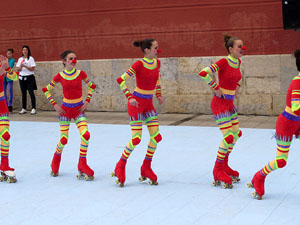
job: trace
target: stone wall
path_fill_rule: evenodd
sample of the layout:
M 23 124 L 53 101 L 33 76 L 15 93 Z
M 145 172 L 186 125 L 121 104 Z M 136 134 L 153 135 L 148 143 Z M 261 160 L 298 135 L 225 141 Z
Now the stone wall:
M 239 97 L 236 101 L 240 114 L 271 115 L 279 115 L 285 107 L 285 96 L 289 85 L 293 77 L 298 74 L 295 64 L 295 60 L 292 55 L 252 55 L 243 57 L 241 69 L 242 75 L 242 84 Z M 223 57 L 192 57 L 170 58 L 161 58 L 162 86 L 162 91 L 166 102 L 162 105 L 158 106 L 156 98 L 154 103 L 160 113 L 198 113 L 211 114 L 210 103 L 213 93 L 203 80 L 197 75 L 200 70 Z M 79 61 L 78 68 L 86 71 L 90 78 L 97 84 L 97 88 L 95 92 L 89 108 L 90 111 L 126 111 L 126 99 L 115 80 L 130 67 L 137 59 L 113 59 L 111 60 L 87 60 Z M 52 106 L 46 99 L 41 89 L 48 84 L 54 75 L 63 69 L 61 61 L 52 61 L 50 62 L 37 62 L 35 73 L 38 86 L 36 93 L 38 110 L 53 110 Z M 14 90 L 14 108 L 19 110 L 21 107 L 21 96 L 19 84 L 15 81 Z M 53 94 L 56 101 L 60 103 L 62 99 L 62 89 L 59 83 L 53 90 Z M 128 86 L 130 90 L 134 90 L 134 78 L 128 81 Z M 30 100 L 28 95 L 27 109 L 31 108 Z M 86 88 L 84 88 L 86 97 Z

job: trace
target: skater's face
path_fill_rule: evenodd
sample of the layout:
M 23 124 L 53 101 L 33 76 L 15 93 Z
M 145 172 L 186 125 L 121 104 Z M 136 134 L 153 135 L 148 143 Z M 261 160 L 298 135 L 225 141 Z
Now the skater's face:
M 153 41 L 152 44 L 151 48 L 150 49 L 146 48 L 145 51 L 145 56 L 146 58 L 151 59 L 156 58 L 158 54 L 158 45 L 157 41 Z
M 77 62 L 76 55 L 75 53 L 69 53 L 63 61 L 63 62 L 65 65 L 67 70 L 72 70 L 75 66 Z
M 235 40 L 233 46 L 234 47 L 229 47 L 229 51 L 231 56 L 237 59 L 243 56 L 245 49 L 244 51 L 245 47 L 243 45 L 243 41 L 241 40 Z

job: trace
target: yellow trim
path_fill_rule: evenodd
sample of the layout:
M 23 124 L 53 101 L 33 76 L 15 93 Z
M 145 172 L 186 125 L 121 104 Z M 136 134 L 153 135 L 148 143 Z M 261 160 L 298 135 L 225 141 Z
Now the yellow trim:
M 135 91 L 142 94 L 153 95 L 155 90 L 156 89 L 152 90 L 144 90 L 137 87 L 136 86 Z
M 220 88 L 223 94 L 231 95 L 235 95 L 235 90 L 227 90 L 229 89 Z
M 290 114 L 294 115 L 295 116 L 299 116 L 295 114 L 290 107 L 286 106 L 285 111 L 289 113 Z
M 63 101 L 63 102 L 68 103 L 77 103 L 83 100 L 82 97 L 81 98 L 75 99 L 68 99 L 64 98 Z
M 0 92 L 0 97 L 3 97 L 4 95 L 4 91 Z

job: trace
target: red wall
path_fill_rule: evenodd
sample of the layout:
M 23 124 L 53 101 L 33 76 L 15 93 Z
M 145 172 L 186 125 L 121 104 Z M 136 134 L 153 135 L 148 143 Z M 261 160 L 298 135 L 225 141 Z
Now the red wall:
M 12 47 L 16 50 L 15 58 L 20 57 L 22 44 L 30 45 L 34 57 L 37 61 L 50 60 L 59 60 L 60 53 L 68 48 L 75 51 L 79 59 L 123 58 L 140 57 L 141 51 L 131 45 L 134 40 L 149 37 L 157 39 L 163 52 L 160 57 L 200 56 L 226 55 L 222 40 L 222 33 L 227 32 L 241 38 L 247 47 L 247 54 L 288 54 L 293 52 L 295 48 L 300 48 L 300 33 L 292 30 L 287 31 L 283 30 L 281 0 L 161 0 L 153 0 L 149 1 L 133 0 L 128 1 L 120 0 L 67 0 L 63 1 L 59 0 L 44 1 L 38 0 L 28 0 L 24 1 L 1 1 L 0 16 L 0 51 L 5 53 L 7 48 Z

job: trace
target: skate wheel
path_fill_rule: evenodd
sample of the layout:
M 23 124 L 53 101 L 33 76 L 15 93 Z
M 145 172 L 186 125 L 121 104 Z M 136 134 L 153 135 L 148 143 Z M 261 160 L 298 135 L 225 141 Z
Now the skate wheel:
M 144 177 L 139 177 L 139 181 L 142 182 L 146 180 L 148 178 Z
M 240 178 L 238 177 L 232 177 L 232 182 L 235 183 L 239 182 L 240 180 Z
M 258 200 L 262 200 L 262 196 L 258 195 L 258 193 L 257 192 L 253 192 L 252 195 L 252 196 Z
M 76 179 L 80 180 L 81 179 L 81 175 L 79 174 L 75 176 L 78 178 Z
M 248 188 L 253 188 L 254 187 L 252 183 L 250 182 L 248 182 L 247 185 Z
M 51 176 L 56 177 L 60 174 L 58 173 L 55 174 L 52 170 L 50 173 Z
M 233 187 L 233 185 L 232 184 L 224 183 L 223 182 L 222 186 L 224 189 L 228 189 L 226 188 L 232 189 Z
M 111 174 L 112 177 L 115 177 L 116 175 L 113 171 Z
M 0 180 L 1 183 L 2 181 L 3 183 L 4 179 L 1 175 Z
M 7 181 L 8 183 L 12 183 L 12 179 L 9 177 L 8 176 Z
M 158 182 L 156 181 L 150 180 L 149 183 L 149 185 L 158 185 Z
M 217 186 L 221 184 L 221 182 L 217 180 L 216 179 L 213 183 L 213 186 Z
M 90 181 L 94 180 L 94 176 L 91 176 L 85 175 L 84 178 L 86 181 Z

